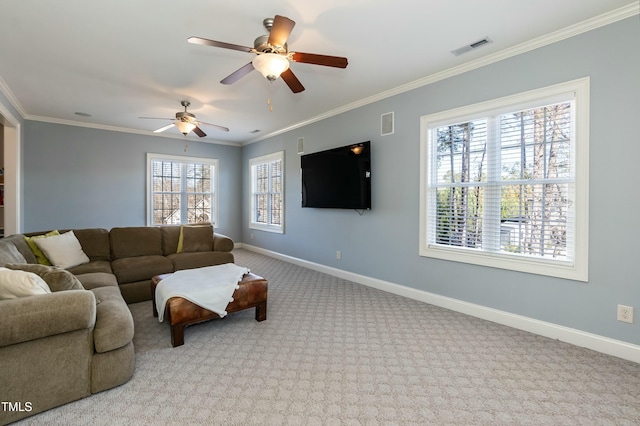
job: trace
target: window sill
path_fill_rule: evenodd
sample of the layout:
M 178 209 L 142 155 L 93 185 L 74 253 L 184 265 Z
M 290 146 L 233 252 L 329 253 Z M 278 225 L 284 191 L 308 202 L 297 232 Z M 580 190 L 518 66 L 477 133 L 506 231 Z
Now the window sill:
M 251 223 L 249 226 L 250 229 L 257 230 L 274 233 L 283 234 L 284 234 L 284 227 L 280 226 L 276 226 L 263 224 Z
M 567 262 L 537 258 L 533 258 L 523 255 L 504 254 L 483 252 L 470 249 L 448 247 L 432 245 L 420 249 L 420 256 L 465 263 L 495 268 L 567 279 L 584 282 L 588 282 L 588 276 L 587 269 L 576 263 Z

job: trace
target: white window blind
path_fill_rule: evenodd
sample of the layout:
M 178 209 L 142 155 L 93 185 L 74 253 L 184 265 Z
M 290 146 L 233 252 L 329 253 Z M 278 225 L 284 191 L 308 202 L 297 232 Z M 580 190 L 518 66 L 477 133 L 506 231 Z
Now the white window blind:
M 181 224 L 210 222 L 216 226 L 217 218 L 216 185 L 217 179 L 217 160 L 200 158 L 167 156 L 156 154 L 148 154 L 148 204 L 149 208 L 148 221 L 149 225 L 158 225 Z
M 465 117 L 445 116 L 423 118 L 423 181 L 423 193 L 421 221 L 421 255 L 586 280 L 586 251 L 578 246 L 586 243 L 586 177 L 584 159 L 588 153 L 578 152 L 588 149 L 588 140 L 577 138 L 577 89 L 568 92 L 555 93 L 550 98 L 546 92 L 538 99 L 529 92 L 527 99 L 511 98 L 469 108 Z M 588 120 L 583 114 L 580 119 Z
M 284 152 L 276 153 L 256 158 L 250 160 L 251 178 L 251 211 L 250 228 L 282 233 L 284 232 L 284 200 L 283 196 L 284 184 Z

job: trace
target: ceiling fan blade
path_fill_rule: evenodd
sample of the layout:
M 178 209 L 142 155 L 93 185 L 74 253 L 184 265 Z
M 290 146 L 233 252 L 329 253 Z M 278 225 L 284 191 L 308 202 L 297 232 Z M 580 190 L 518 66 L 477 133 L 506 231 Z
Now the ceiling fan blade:
M 214 127 L 221 131 L 228 132 L 229 130 L 229 128 L 222 126 L 210 123 L 203 122 L 199 121 L 198 124 L 201 125 L 205 125 L 209 126 Z
M 270 44 L 276 46 L 284 47 L 286 43 L 290 33 L 295 25 L 294 21 L 284 16 L 276 15 L 274 19 L 273 25 L 270 31 L 268 42 Z
M 306 63 L 327 66 L 341 68 L 346 68 L 348 64 L 348 58 L 332 56 L 315 54 L 296 52 L 291 53 L 291 59 L 296 62 Z
M 220 81 L 220 83 L 228 85 L 232 84 L 249 73 L 254 70 L 253 64 L 250 62 L 244 66 L 234 72 Z
M 155 117 L 137 117 L 140 119 L 147 119 L 164 120 L 173 120 L 176 118 L 167 118 L 161 117 L 163 118 Z
M 293 93 L 298 93 L 306 90 L 299 80 L 290 69 L 288 69 L 282 73 L 281 77 L 289 87 Z
M 192 131 L 198 136 L 201 137 L 205 137 L 206 135 L 200 128 L 196 126 Z
M 251 52 L 252 48 L 229 43 L 211 40 L 199 37 L 192 36 L 187 39 L 189 43 L 209 46 L 241 51 L 247 52 Z
M 166 130 L 175 126 L 173 123 L 158 129 L 154 131 L 154 133 L 158 133 L 163 132 Z

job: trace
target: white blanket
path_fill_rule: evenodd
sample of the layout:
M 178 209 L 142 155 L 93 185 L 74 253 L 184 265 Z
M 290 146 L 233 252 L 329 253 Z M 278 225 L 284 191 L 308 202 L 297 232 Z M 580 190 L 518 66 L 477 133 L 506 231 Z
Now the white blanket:
M 155 291 L 155 298 L 159 321 L 162 322 L 167 301 L 173 297 L 182 297 L 201 307 L 216 313 L 221 317 L 227 316 L 226 307 L 233 300 L 232 296 L 244 274 L 248 273 L 250 269 L 230 263 L 220 265 L 177 271 L 159 282 Z

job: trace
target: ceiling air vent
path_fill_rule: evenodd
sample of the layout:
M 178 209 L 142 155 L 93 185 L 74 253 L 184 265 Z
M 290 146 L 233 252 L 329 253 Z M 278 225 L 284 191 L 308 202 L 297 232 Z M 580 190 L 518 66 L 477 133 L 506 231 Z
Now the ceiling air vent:
M 457 49 L 450 52 L 456 56 L 458 56 L 488 44 L 492 43 L 492 40 L 488 37 L 486 37 L 482 39 L 470 44 Z

